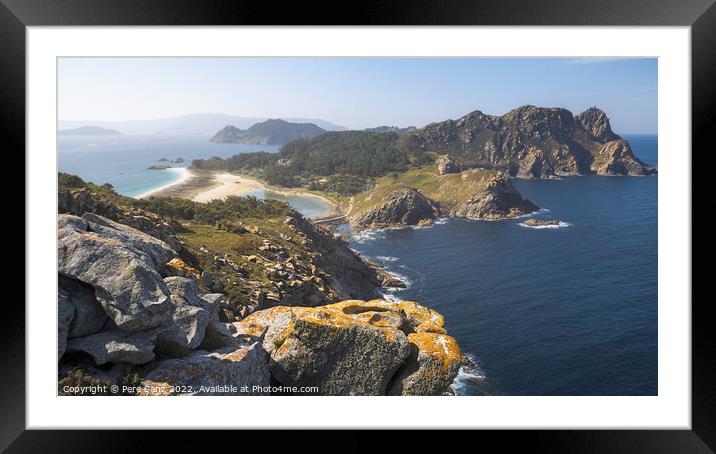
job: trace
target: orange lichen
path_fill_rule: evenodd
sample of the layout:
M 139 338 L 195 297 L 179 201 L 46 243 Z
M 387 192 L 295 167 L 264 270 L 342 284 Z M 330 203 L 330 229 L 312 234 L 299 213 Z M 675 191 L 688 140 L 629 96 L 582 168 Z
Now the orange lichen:
M 442 372 L 449 370 L 454 367 L 458 367 L 462 359 L 461 351 L 455 339 L 448 335 L 429 332 L 417 332 L 408 335 L 408 341 L 417 347 L 420 355 L 426 355 L 433 359 Z
M 219 359 L 223 361 L 233 362 L 237 362 L 243 360 L 249 352 L 249 348 L 245 347 L 241 347 L 236 350 L 227 354 L 223 355 L 215 354 L 210 355 L 211 357 Z
M 166 396 L 172 394 L 172 385 L 166 382 L 160 382 L 149 380 L 144 380 L 141 384 L 138 394 L 141 396 Z
M 182 259 L 178 258 L 174 258 L 165 265 L 178 271 L 182 277 L 191 277 L 195 278 L 200 285 L 203 290 L 207 290 L 206 286 L 201 276 L 201 273 L 197 269 L 186 264 Z
M 406 332 L 416 331 L 420 333 L 428 333 L 436 335 L 444 335 L 446 331 L 443 327 L 444 319 L 439 313 L 410 301 L 392 302 L 381 300 L 364 301 L 360 300 L 346 300 L 341 302 L 318 307 L 292 307 L 278 306 L 254 313 L 236 324 L 240 332 L 260 336 L 274 319 L 284 313 L 290 313 L 293 319 L 283 331 L 275 337 L 276 348 L 280 349 L 293 332 L 295 323 L 298 322 L 336 329 L 346 329 L 357 326 L 365 326 L 380 330 L 391 343 L 397 334 L 402 332 L 406 322 L 410 325 Z

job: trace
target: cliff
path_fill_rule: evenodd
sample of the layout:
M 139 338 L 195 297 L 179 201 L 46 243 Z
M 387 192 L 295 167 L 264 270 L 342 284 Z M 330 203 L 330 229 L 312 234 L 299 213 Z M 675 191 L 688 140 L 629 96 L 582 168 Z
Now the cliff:
M 612 131 L 609 120 L 604 112 L 594 106 L 577 116 L 562 108 L 543 108 L 526 105 L 513 110 L 502 116 L 486 115 L 479 111 L 474 111 L 457 120 L 449 120 L 428 125 L 411 134 L 415 146 L 421 149 L 448 155 L 453 162 L 453 167 L 458 170 L 480 167 L 502 170 L 512 176 L 524 178 L 544 178 L 595 173 L 599 175 L 646 175 L 648 168 L 634 156 L 629 144 Z
M 271 394 L 270 384 L 297 385 L 306 380 L 321 394 L 435 394 L 445 392 L 459 368 L 460 357 L 458 345 L 445 332 L 440 315 L 411 303 L 391 303 L 374 300 L 381 284 L 391 279 L 358 256 L 344 242 L 287 208 L 281 216 L 269 215 L 258 200 L 256 211 L 204 225 L 198 212 L 187 222 L 176 212 L 172 221 L 148 210 L 146 206 L 166 206 L 172 199 L 137 201 L 63 174 L 60 179 L 58 229 L 59 387 L 81 383 L 134 385 L 126 394 L 169 394 L 171 385 L 194 387 L 190 394 L 226 394 L 216 386 L 247 386 L 249 391 L 233 391 L 228 394 Z M 385 355 L 365 356 L 365 352 L 385 349 Z M 200 209 L 187 201 L 180 201 L 185 209 Z M 449 350 L 436 350 L 431 345 L 447 345 Z M 293 331 L 285 331 L 288 322 Z
M 219 143 L 235 143 L 265 145 L 281 145 L 300 138 L 311 138 L 327 132 L 325 130 L 311 123 L 292 123 L 278 119 L 270 119 L 263 122 L 255 124 L 246 130 L 242 130 L 233 126 L 227 126 L 216 133 L 209 141 Z

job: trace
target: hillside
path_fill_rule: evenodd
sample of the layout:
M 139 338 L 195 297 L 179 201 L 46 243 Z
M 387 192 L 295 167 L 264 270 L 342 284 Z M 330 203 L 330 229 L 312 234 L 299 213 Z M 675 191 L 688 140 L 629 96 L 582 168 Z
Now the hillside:
M 389 302 L 376 299 L 381 285 L 396 286 L 396 280 L 363 260 L 331 232 L 314 225 L 281 202 L 234 197 L 204 204 L 173 198 L 132 199 L 67 174 L 60 174 L 58 193 L 58 284 L 58 393 L 81 394 L 79 386 L 92 385 L 104 390 L 99 394 L 144 395 L 188 394 L 209 395 L 272 394 L 270 385 L 313 387 L 309 394 L 334 395 L 433 395 L 447 392 L 463 360 L 457 342 L 447 334 L 441 314 L 411 302 Z M 109 391 L 114 384 L 120 385 L 119 391 Z
M 487 169 L 471 169 L 458 173 L 440 174 L 435 165 L 421 168 L 415 168 L 403 173 L 396 173 L 377 179 L 374 188 L 358 194 L 354 196 L 349 220 L 354 229 L 399 227 L 408 225 L 417 226 L 430 225 L 437 217 L 449 216 L 491 220 L 518 217 L 535 211 L 539 208 L 521 196 L 505 175 Z
M 325 130 L 311 123 L 292 123 L 278 119 L 270 119 L 263 122 L 255 124 L 246 130 L 242 130 L 233 126 L 227 126 L 215 134 L 210 140 L 217 143 L 234 143 L 267 145 L 281 145 L 296 139 L 307 138 L 311 138 L 323 134 Z
M 387 133 L 387 132 L 402 133 L 415 131 L 417 128 L 413 126 L 405 127 L 407 128 L 402 128 L 395 126 L 378 126 L 380 127 L 367 128 L 362 131 L 368 132 L 372 132 Z

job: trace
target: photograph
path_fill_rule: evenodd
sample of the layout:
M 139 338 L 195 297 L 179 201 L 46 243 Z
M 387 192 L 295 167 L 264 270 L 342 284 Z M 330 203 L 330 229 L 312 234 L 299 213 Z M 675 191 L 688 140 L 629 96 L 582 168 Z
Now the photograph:
M 56 124 L 57 396 L 328 396 L 414 396 L 435 396 L 444 400 L 494 396 L 659 396 L 659 111 L 660 61 L 656 56 L 515 57 L 387 56 L 187 56 L 60 56 L 56 58 Z

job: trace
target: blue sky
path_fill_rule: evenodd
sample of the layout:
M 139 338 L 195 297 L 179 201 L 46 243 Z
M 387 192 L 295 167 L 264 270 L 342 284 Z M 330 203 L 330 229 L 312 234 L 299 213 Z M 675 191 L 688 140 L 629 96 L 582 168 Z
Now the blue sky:
M 474 110 L 500 115 L 524 104 L 567 108 L 576 114 L 595 104 L 607 113 L 617 134 L 655 133 L 657 129 L 657 59 L 451 58 L 60 58 L 58 64 L 58 111 L 60 120 L 130 120 L 163 118 L 195 113 L 222 113 L 241 116 L 277 118 L 286 117 L 320 118 L 350 128 L 359 129 L 381 125 L 416 126 L 461 116 Z

